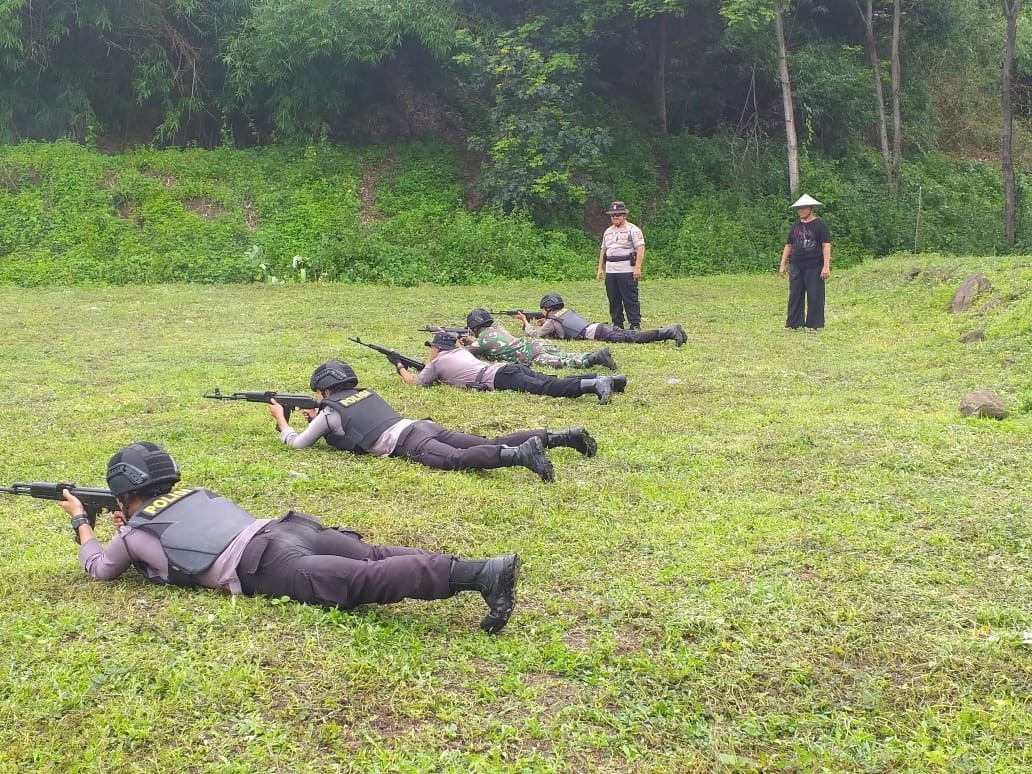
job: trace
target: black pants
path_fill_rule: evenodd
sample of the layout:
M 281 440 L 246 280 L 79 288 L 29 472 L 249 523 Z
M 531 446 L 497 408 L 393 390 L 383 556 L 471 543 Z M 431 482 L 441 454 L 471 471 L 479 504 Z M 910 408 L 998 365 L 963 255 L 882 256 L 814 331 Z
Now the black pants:
M 497 371 L 494 380 L 494 390 L 509 390 L 556 397 L 575 398 L 593 390 L 585 390 L 581 383 L 582 379 L 597 378 L 594 373 L 559 378 L 554 376 L 542 374 L 522 365 L 508 364 Z
M 825 324 L 824 308 L 825 304 L 825 281 L 819 277 L 823 266 L 801 267 L 790 264 L 789 283 L 789 292 L 786 327 L 795 328 L 804 326 L 815 329 L 823 328 Z M 806 307 L 804 320 L 804 301 Z
M 236 570 L 245 594 L 275 597 L 287 596 L 296 601 L 350 609 L 367 603 L 391 603 L 406 598 L 429 600 L 451 596 L 449 580 L 453 556 L 406 547 L 367 545 L 357 533 L 323 526 L 316 518 L 292 510 L 283 519 L 270 523 L 248 543 Z
M 638 282 L 631 273 L 606 273 L 605 275 L 605 285 L 610 307 L 610 314 L 613 325 L 619 328 L 623 327 L 625 309 L 627 319 L 632 328 L 641 328 L 641 316 L 638 289 Z
M 517 446 L 532 437 L 537 436 L 546 439 L 547 430 L 527 430 L 491 439 L 449 430 L 429 420 L 421 420 L 408 427 L 402 434 L 392 456 L 407 458 L 439 470 L 493 469 L 501 466 L 501 446 Z
M 594 340 L 615 343 L 649 343 L 661 340 L 662 336 L 658 329 L 640 330 L 623 330 L 604 323 L 599 323 L 595 330 Z

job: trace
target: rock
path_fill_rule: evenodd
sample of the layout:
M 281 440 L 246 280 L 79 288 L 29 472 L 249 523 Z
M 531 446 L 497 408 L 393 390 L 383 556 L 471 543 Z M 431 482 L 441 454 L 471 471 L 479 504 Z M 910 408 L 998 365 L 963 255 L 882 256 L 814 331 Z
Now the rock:
M 985 339 L 985 334 L 983 329 L 975 329 L 965 333 L 958 338 L 958 341 L 965 344 L 983 340 Z
M 976 295 L 991 289 L 991 283 L 980 273 L 975 273 L 964 279 L 956 291 L 951 301 L 949 311 L 955 313 L 969 309 Z
M 903 275 L 902 279 L 906 282 L 912 281 L 915 278 L 921 273 L 922 269 L 919 267 L 910 267 Z
M 965 395 L 960 403 L 960 410 L 963 415 L 969 417 L 991 417 L 997 419 L 1002 419 L 1008 416 L 1008 411 L 1002 399 L 992 391 L 986 388 L 981 388 Z

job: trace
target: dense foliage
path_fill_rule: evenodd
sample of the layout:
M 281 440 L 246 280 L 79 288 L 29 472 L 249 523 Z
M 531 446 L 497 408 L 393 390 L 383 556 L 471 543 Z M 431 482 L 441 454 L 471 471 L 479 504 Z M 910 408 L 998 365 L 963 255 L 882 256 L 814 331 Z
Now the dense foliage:
M 126 0 L 14 0 L 0 5 L 0 141 L 70 137 L 109 149 L 153 141 L 166 146 L 249 146 L 280 142 L 391 142 L 448 137 L 473 154 L 461 162 L 469 180 L 464 184 L 466 203 L 523 212 L 540 224 L 577 225 L 584 212 L 610 196 L 628 198 L 619 176 L 663 174 L 661 149 L 670 138 L 726 136 L 744 152 L 785 141 L 784 109 L 772 18 L 782 19 L 800 148 L 812 158 L 846 159 L 877 146 L 878 124 L 873 74 L 865 57 L 865 28 L 858 0 L 567 0 L 522 3 L 451 0 L 179 0 L 156 4 Z M 936 151 L 991 159 L 998 151 L 1003 16 L 995 0 L 906 0 L 902 4 L 900 65 L 903 151 L 911 160 Z M 1014 89 L 1019 122 L 1032 115 L 1029 24 L 1020 19 Z M 870 43 L 888 92 L 892 2 L 874 0 Z M 649 148 L 639 167 L 614 170 L 609 149 L 626 141 Z M 750 200 L 764 192 L 733 176 L 730 195 Z M 778 194 L 786 195 L 785 160 L 777 156 Z M 1027 158 L 1024 127 L 1019 125 L 1017 152 Z M 825 181 L 802 179 L 816 191 Z
M 588 279 L 594 275 L 597 232 L 588 236 L 581 227 L 541 227 L 519 211 L 464 208 L 461 154 L 436 142 L 348 149 L 323 143 L 238 149 L 139 150 L 108 156 L 68 141 L 0 146 L 0 283 L 25 285 L 338 280 L 402 285 L 494 282 L 503 278 Z M 669 181 L 653 175 L 625 176 L 641 163 L 642 148 L 618 142 L 611 154 L 616 171 L 602 181 L 624 192 L 633 212 L 647 211 L 648 275 L 658 276 L 771 270 L 775 265 L 791 216 L 781 188 L 775 149 L 745 156 L 729 153 L 729 137 L 703 139 L 685 135 L 670 139 L 661 149 Z M 807 159 L 806 178 L 818 181 L 834 235 L 837 267 L 847 266 L 864 257 L 912 249 L 983 253 L 999 247 L 1000 174 L 983 162 L 953 162 L 931 153 L 904 163 L 900 203 L 885 194 L 880 180 L 877 153 L 870 151 L 845 160 Z M 1018 248 L 1032 253 L 1032 234 L 1026 224 L 1019 232 Z

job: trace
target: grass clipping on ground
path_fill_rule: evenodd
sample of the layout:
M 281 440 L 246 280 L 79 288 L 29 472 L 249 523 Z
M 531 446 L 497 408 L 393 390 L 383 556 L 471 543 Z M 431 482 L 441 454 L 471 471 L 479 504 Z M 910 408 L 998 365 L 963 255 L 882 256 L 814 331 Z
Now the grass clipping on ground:
M 146 584 L 132 571 L 111 584 L 91 581 L 79 569 L 65 516 L 52 502 L 0 497 L 0 770 L 409 771 L 1014 770 L 1032 765 L 1030 711 L 1029 367 L 1032 272 L 1028 258 L 961 259 L 927 255 L 878 261 L 833 275 L 828 287 L 828 327 L 817 336 L 783 330 L 786 285 L 772 276 L 729 276 L 648 282 L 641 286 L 646 325 L 684 324 L 689 343 L 611 347 L 630 384 L 612 403 L 404 386 L 384 358 L 347 340 L 352 335 L 425 358 L 423 324 L 460 324 L 472 306 L 528 306 L 553 289 L 589 318 L 605 319 L 605 294 L 598 284 L 391 289 L 332 285 L 0 290 L 4 319 L 3 479 L 102 485 L 105 460 L 117 447 L 142 438 L 162 443 L 178 458 L 186 484 L 214 488 L 259 516 L 274 517 L 294 507 L 362 532 L 369 541 L 412 545 L 474 557 L 519 550 L 524 560 L 516 614 L 500 637 L 476 629 L 484 608 L 476 594 L 346 612 Z M 479 473 L 436 472 L 402 460 L 351 456 L 321 446 L 298 452 L 279 444 L 264 406 L 202 400 L 211 389 L 304 392 L 314 364 L 341 357 L 404 415 L 491 437 L 519 428 L 585 425 L 600 442 L 597 459 L 555 449 L 556 483 L 547 486 L 521 468 Z M 1004 421 L 965 419 L 957 409 L 962 395 L 981 386 L 996 390 L 1012 409 Z M 994 286 L 963 315 L 946 312 L 955 285 L 972 271 L 982 271 Z M 956 339 L 977 326 L 986 339 L 963 345 Z

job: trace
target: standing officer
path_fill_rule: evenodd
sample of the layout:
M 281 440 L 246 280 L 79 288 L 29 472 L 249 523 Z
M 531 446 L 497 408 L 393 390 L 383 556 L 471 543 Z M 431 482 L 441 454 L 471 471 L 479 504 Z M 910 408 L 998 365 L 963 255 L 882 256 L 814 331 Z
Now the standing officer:
M 406 420 L 373 390 L 358 387 L 357 375 L 348 363 L 333 359 L 318 366 L 311 376 L 310 386 L 322 401 L 318 409 L 300 409 L 310 421 L 308 427 L 300 434 L 286 421 L 283 407 L 274 400 L 270 401 L 269 408 L 284 443 L 296 449 L 307 448 L 322 438 L 334 448 L 359 454 L 401 457 L 441 470 L 493 469 L 501 467 L 522 466 L 536 473 L 546 482 L 554 479 L 553 465 L 545 453 L 545 448 L 570 447 L 589 457 L 596 454 L 596 442 L 585 429 L 578 427 L 556 432 L 544 430 L 526 430 L 491 439 L 449 430 L 430 420 Z
M 461 591 L 479 590 L 490 609 L 479 625 L 487 633 L 496 633 L 506 625 L 513 610 L 520 559 L 516 553 L 473 561 L 415 548 L 366 544 L 355 531 L 325 527 L 314 517 L 292 510 L 278 520 L 259 519 L 209 489 L 172 488 L 181 479 L 177 463 L 160 445 L 140 441 L 118 451 L 109 460 L 106 477 L 110 491 L 115 495 L 121 508 L 112 515 L 117 532 L 105 548 L 96 537 L 80 501 L 66 490 L 60 505 L 69 514 L 83 569 L 96 580 L 114 580 L 133 565 L 150 582 L 220 589 L 236 594 L 288 597 L 297 601 L 349 610 L 363 604 L 396 602 L 406 598 L 427 600 L 447 598 Z
M 467 327 L 477 337 L 472 343 L 466 344 L 465 349 L 474 355 L 487 360 L 519 363 L 524 365 L 539 364 L 558 369 L 568 366 L 578 368 L 600 365 L 615 371 L 617 367 L 608 347 L 589 354 L 570 354 L 556 346 L 543 342 L 538 338 L 515 337 L 503 327 L 495 325 L 493 315 L 487 309 L 477 308 L 468 313 L 466 320 Z
M 608 298 L 612 323 L 615 328 L 623 328 L 625 310 L 631 330 L 641 330 L 641 317 L 638 288 L 645 252 L 645 240 L 641 229 L 626 220 L 628 210 L 623 201 L 613 201 L 606 213 L 611 217 L 611 224 L 603 234 L 600 249 L 596 280 L 605 276 L 605 285 Z

